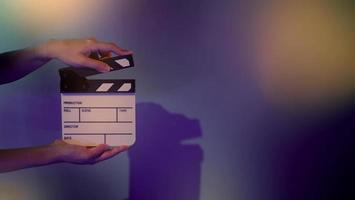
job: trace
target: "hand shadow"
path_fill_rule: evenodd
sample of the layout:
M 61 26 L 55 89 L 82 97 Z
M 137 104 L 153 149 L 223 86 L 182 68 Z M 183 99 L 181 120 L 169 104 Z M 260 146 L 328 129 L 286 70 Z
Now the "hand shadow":
M 198 120 L 194 119 L 189 119 L 182 115 L 170 113 L 160 106 L 154 103 L 141 103 L 137 105 L 137 140 L 135 144 L 129 152 L 130 167 L 129 182 L 129 200 L 152 200 L 198 200 L 200 195 L 201 165 L 203 158 L 203 151 L 199 145 L 195 144 L 183 144 L 183 140 L 198 138 L 202 136 L 200 125 Z

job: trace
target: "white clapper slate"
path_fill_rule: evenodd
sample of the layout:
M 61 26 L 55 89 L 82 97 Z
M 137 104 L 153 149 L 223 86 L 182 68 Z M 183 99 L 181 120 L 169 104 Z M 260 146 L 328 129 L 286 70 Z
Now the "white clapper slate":
M 88 69 L 81 69 L 70 67 L 60 69 L 61 83 L 61 105 L 62 127 L 62 136 L 65 141 L 72 144 L 76 144 L 86 146 L 95 146 L 99 144 L 107 144 L 111 146 L 132 145 L 135 141 L 136 136 L 135 131 L 136 124 L 135 121 L 135 80 L 130 79 L 110 80 L 90 80 L 85 77 L 99 73 L 94 70 Z M 132 55 L 126 56 L 119 56 L 111 58 L 105 58 L 102 61 L 110 65 L 113 70 L 118 70 L 134 66 Z

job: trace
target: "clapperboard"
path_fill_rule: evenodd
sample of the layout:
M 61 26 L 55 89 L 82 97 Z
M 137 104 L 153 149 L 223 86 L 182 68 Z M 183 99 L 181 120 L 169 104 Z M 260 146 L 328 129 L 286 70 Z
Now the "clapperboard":
M 95 69 L 83 68 L 66 67 L 59 70 L 60 78 L 62 129 L 62 138 L 68 143 L 86 146 L 95 146 L 99 144 L 106 144 L 111 146 L 128 145 L 132 145 L 135 141 L 135 80 L 131 79 L 105 80 L 87 79 L 88 76 L 99 74 Z M 111 67 L 111 71 L 129 68 L 134 66 L 132 55 L 128 55 L 99 59 Z

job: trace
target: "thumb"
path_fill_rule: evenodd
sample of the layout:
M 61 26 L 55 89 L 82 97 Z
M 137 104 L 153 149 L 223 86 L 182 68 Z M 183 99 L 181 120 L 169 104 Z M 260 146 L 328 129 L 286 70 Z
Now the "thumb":
M 110 71 L 110 66 L 109 66 L 105 63 L 98 60 L 92 59 L 88 57 L 83 56 L 80 60 L 78 64 L 77 63 L 77 67 L 87 67 L 95 69 L 100 72 L 106 72 Z

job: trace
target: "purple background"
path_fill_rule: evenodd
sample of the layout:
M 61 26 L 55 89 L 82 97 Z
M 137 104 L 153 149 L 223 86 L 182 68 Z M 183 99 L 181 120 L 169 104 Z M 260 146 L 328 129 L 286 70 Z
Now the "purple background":
M 99 39 L 117 42 L 123 47 L 134 50 L 135 69 L 100 75 L 97 78 L 135 78 L 137 83 L 137 143 L 130 151 L 105 162 L 90 166 L 60 164 L 0 174 L 0 196 L 22 199 L 108 199 L 202 200 L 227 200 L 328 199 L 352 199 L 355 190 L 354 175 L 354 106 L 350 103 L 338 104 L 337 109 L 327 112 L 290 112 L 274 105 L 264 95 L 262 87 L 254 74 L 258 59 L 254 44 L 252 22 L 264 3 L 245 1 L 196 1 L 133 0 L 129 1 L 109 1 L 101 8 L 99 13 L 85 13 L 89 16 L 98 14 L 98 19 L 88 23 L 88 27 L 77 24 L 76 29 L 61 29 L 55 24 L 46 27 L 47 33 L 23 33 L 14 24 L 15 13 L 3 14 L 2 24 L 4 28 L 0 39 L 3 51 L 19 48 L 52 37 L 66 38 L 95 36 Z M 60 122 L 60 99 L 58 70 L 64 64 L 54 61 L 17 82 L 0 86 L 0 148 L 9 148 L 47 144 L 61 137 Z

